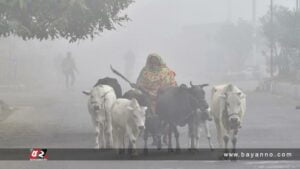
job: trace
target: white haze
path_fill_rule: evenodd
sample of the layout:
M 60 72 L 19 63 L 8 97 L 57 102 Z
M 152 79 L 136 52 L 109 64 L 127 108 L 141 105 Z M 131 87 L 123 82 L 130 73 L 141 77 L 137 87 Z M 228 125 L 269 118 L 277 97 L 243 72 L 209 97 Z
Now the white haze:
M 131 18 L 130 22 L 126 23 L 121 27 L 117 27 L 117 31 L 106 31 L 96 38 L 92 40 L 81 41 L 70 44 L 67 40 L 42 41 L 42 42 L 35 40 L 23 41 L 18 38 L 13 37 L 6 39 L 2 38 L 1 43 L 2 57 L 5 58 L 13 56 L 17 58 L 18 62 L 18 83 L 38 83 L 42 87 L 47 87 L 56 86 L 64 83 L 62 77 L 56 77 L 56 73 L 54 59 L 60 56 L 64 57 L 68 51 L 72 52 L 80 72 L 78 82 L 83 88 L 92 86 L 98 78 L 108 76 L 115 77 L 108 68 L 110 64 L 122 72 L 126 72 L 124 66 L 126 61 L 124 56 L 131 51 L 136 56 L 136 64 L 132 63 L 134 72 L 130 77 L 131 81 L 135 81 L 139 72 L 144 65 L 148 54 L 152 52 L 155 52 L 161 55 L 169 67 L 177 72 L 177 77 L 180 82 L 186 82 L 195 79 L 196 83 L 203 83 L 210 80 L 210 74 L 206 73 L 211 65 L 206 64 L 208 59 L 199 49 L 208 45 L 193 39 L 193 31 L 199 27 L 206 25 L 212 26 L 217 23 L 223 23 L 228 20 L 235 22 L 240 19 L 252 21 L 252 0 L 231 0 L 231 15 L 228 15 L 228 0 L 135 0 L 137 1 L 124 11 Z M 257 0 L 257 20 L 266 13 L 269 7 L 269 0 Z M 274 0 L 274 4 L 287 6 L 292 9 L 295 4 L 295 0 Z M 29 79 L 22 79 L 23 75 L 27 73 L 33 76 L 25 76 Z M 264 64 L 264 59 L 260 59 L 259 64 Z M 12 68 L 7 64 L 7 71 Z M 124 87 L 126 85 L 121 81 Z

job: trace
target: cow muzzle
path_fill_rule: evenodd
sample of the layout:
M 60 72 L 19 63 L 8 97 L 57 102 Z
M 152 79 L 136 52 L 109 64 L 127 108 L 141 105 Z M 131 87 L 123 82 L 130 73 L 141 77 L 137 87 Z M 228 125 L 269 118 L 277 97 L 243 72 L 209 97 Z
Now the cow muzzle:
M 204 120 L 212 121 L 212 118 L 209 111 L 207 110 L 202 111 L 199 109 L 197 109 L 197 112 L 201 114 L 200 117 L 203 121 Z
M 142 131 L 145 129 L 145 126 L 138 126 L 138 128 L 141 132 Z
M 98 105 L 94 105 L 93 108 L 95 111 L 99 111 L 100 110 L 100 106 Z
M 231 117 L 229 120 L 231 128 L 237 129 L 235 128 L 240 128 L 241 124 L 240 122 L 240 118 L 238 117 Z

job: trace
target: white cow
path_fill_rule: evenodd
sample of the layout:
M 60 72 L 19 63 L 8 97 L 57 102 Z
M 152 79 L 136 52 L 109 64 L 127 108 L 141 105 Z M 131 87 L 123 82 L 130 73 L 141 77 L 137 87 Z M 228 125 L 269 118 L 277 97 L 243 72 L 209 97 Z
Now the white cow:
M 116 100 L 116 95 L 113 88 L 107 85 L 96 85 L 90 92 L 86 92 L 84 91 L 83 93 L 89 96 L 90 96 L 88 102 L 88 109 L 91 116 L 91 118 L 96 130 L 96 148 L 112 148 L 113 144 L 112 135 L 112 129 L 111 112 L 111 108 L 113 104 Z
M 142 107 L 138 104 L 137 100 L 133 98 L 133 99 L 129 100 L 120 98 L 122 99 L 117 99 L 115 103 L 113 105 L 111 110 L 112 116 L 113 133 L 114 147 L 117 149 L 119 149 L 119 153 L 123 153 L 126 146 L 125 141 L 127 137 L 129 140 L 129 150 L 131 151 L 135 151 L 132 153 L 136 153 L 135 148 L 136 150 L 136 142 L 140 133 L 145 127 L 145 113 L 147 109 L 147 107 Z
M 220 148 L 225 148 L 227 151 L 229 139 L 231 141 L 233 146 L 233 150 L 235 150 L 237 141 L 237 136 L 238 132 L 241 127 L 242 122 L 246 109 L 246 95 L 237 87 L 231 84 L 223 84 L 225 85 L 220 85 L 212 87 L 212 95 L 211 112 L 214 118 L 217 130 L 217 136 Z

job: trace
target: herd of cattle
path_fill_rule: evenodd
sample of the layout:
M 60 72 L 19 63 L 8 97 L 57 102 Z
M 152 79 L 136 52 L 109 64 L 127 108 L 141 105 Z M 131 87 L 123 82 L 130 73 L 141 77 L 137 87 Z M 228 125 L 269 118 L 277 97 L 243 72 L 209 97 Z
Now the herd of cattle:
M 209 106 L 205 98 L 205 93 L 204 88 L 209 84 L 193 85 L 191 81 L 189 86 L 182 84 L 177 87 L 171 87 L 160 89 L 158 93 L 156 111 L 154 113 L 151 108 L 151 101 L 148 93 L 142 89 L 132 84 L 133 88 L 123 94 L 121 87 L 117 80 L 113 78 L 107 77 L 99 80 L 90 91 L 84 91 L 83 93 L 89 96 L 88 105 L 89 112 L 96 130 L 96 148 L 102 149 L 113 148 L 118 149 L 120 153 L 124 153 L 124 149 L 128 147 L 131 153 L 136 153 L 137 141 L 138 137 L 143 137 L 144 141 L 144 152 L 148 153 L 148 137 L 151 136 L 153 140 L 153 144 L 157 146 L 158 150 L 162 148 L 162 140 L 166 141 L 169 151 L 173 151 L 172 146 L 172 136 L 174 132 L 176 146 L 176 150 L 180 150 L 178 125 L 182 127 L 188 125 L 189 146 L 192 150 L 199 148 L 200 129 L 204 128 L 209 143 L 209 147 L 213 149 L 209 127 L 209 121 L 214 120 L 217 131 L 217 137 L 220 148 L 227 149 L 230 141 L 232 144 L 232 148 L 235 149 L 237 141 L 237 135 L 241 125 L 246 108 L 246 96 L 239 88 L 232 84 L 217 85 L 212 87 L 211 106 Z

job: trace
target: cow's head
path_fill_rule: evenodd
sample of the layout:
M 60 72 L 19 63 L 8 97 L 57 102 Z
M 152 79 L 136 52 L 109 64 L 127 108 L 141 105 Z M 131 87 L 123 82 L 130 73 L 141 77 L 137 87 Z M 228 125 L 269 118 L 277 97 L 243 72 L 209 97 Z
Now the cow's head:
M 224 110 L 227 118 L 230 125 L 230 128 L 235 129 L 240 128 L 241 126 L 241 118 L 240 114 L 242 111 L 242 99 L 246 97 L 245 96 L 242 92 L 227 92 L 223 95 L 220 96 L 224 99 Z
M 101 105 L 103 101 L 105 94 L 102 93 L 104 92 L 99 91 L 99 88 L 98 87 L 94 87 L 91 91 L 83 91 L 83 94 L 87 95 L 88 97 L 89 95 L 89 103 L 91 107 L 94 111 L 99 111 L 101 109 Z
M 137 89 L 132 89 L 128 91 L 123 95 L 123 98 L 130 99 L 136 98 L 135 99 L 139 102 L 137 103 L 141 106 L 147 107 L 151 107 L 151 99 L 149 94 L 144 92 L 143 90 Z M 146 111 L 146 118 L 151 118 L 154 114 L 151 109 L 152 108 L 148 108 Z
M 145 128 L 145 116 L 147 108 L 148 107 L 142 107 L 138 104 L 137 100 L 133 98 L 132 100 L 131 98 L 131 102 L 130 104 L 127 108 L 129 109 L 132 115 L 132 119 L 139 129 L 142 130 Z
M 195 85 L 191 82 L 190 81 L 191 88 L 189 89 L 191 94 L 195 97 L 199 105 L 199 106 L 198 112 L 202 112 L 201 117 L 203 120 L 212 120 L 212 119 L 209 112 L 209 106 L 205 98 L 205 93 L 204 88 L 209 85 L 207 84 Z

